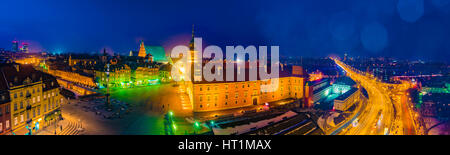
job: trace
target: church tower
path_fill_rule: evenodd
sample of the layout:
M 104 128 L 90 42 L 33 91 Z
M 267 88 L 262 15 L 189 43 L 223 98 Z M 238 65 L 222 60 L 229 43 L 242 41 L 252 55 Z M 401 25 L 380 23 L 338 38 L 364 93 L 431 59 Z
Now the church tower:
M 72 62 L 72 58 L 70 53 L 69 56 L 69 61 L 68 59 L 69 63 L 69 66 L 73 66 Z
M 104 48 L 103 51 L 103 55 L 101 57 L 102 62 L 104 62 L 104 63 L 108 61 L 107 58 L 108 60 L 108 55 L 106 51 L 106 48 Z
M 144 43 L 145 42 L 141 41 L 140 47 L 138 55 L 140 57 L 145 58 L 147 54 L 146 55 L 145 45 L 144 47 Z
M 190 59 L 192 63 L 193 61 L 194 63 L 195 57 L 195 53 L 196 55 L 195 50 L 195 43 L 194 38 L 195 40 L 194 29 L 194 25 L 192 25 L 192 38 L 189 44 L 189 49 L 191 57 Z
M 190 59 L 191 65 L 191 71 L 193 74 L 193 80 L 196 81 L 202 81 L 202 53 L 199 53 L 199 51 L 196 51 L 195 46 L 195 39 L 194 28 L 194 24 L 192 27 L 192 38 L 189 44 L 189 49 L 191 57 Z M 199 48 L 203 48 L 201 47 L 196 47 Z M 201 44 L 202 43 L 198 44 L 201 45 Z

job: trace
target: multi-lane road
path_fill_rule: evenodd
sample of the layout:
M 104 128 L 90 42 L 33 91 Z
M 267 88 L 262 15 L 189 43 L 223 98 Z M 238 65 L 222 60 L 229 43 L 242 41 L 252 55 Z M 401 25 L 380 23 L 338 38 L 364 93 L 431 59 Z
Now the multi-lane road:
M 412 103 L 408 101 L 408 96 L 406 92 L 410 85 L 408 83 L 394 84 L 389 84 L 381 82 L 371 75 L 360 71 L 336 59 L 333 59 L 337 65 L 345 71 L 347 76 L 348 76 L 358 83 L 361 87 L 365 88 L 369 96 L 369 100 L 360 113 L 357 118 L 357 122 L 351 123 L 354 124 L 337 132 L 337 134 L 348 135 L 401 135 L 408 134 L 406 135 L 422 134 L 418 130 L 417 120 L 418 118 L 417 114 L 412 109 Z

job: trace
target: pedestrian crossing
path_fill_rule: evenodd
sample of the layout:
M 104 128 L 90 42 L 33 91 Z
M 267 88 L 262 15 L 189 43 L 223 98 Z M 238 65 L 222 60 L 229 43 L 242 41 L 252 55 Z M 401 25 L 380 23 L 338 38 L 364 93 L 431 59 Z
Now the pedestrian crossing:
M 81 131 L 80 129 L 82 128 L 81 123 L 78 121 L 74 120 L 69 117 L 66 117 L 66 120 L 68 123 L 66 126 L 61 132 L 57 133 L 57 135 L 78 135 Z

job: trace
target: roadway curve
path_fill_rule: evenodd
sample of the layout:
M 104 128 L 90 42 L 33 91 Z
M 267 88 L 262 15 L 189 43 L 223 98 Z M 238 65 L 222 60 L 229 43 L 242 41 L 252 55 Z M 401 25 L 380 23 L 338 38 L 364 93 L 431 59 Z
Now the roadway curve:
M 397 111 L 387 93 L 384 93 L 381 83 L 374 78 L 369 76 L 365 76 L 365 73 L 359 71 L 347 65 L 336 59 L 333 59 L 336 63 L 339 66 L 346 72 L 348 76 L 359 84 L 367 90 L 369 96 L 369 100 L 366 107 L 358 117 L 358 123 L 356 127 L 350 126 L 338 134 L 351 135 L 372 135 L 395 134 L 402 134 L 395 130 L 397 126 L 402 124 L 397 122 L 396 115 Z M 400 125 L 399 128 L 403 128 Z

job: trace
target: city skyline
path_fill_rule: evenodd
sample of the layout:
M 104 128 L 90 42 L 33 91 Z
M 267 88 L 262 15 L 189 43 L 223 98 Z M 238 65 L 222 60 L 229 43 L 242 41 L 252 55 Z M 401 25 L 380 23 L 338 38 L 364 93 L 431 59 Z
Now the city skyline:
M 449 10 L 450 4 L 445 1 L 435 0 L 429 1 L 417 0 L 409 1 L 399 0 L 393 1 L 385 0 L 377 2 L 348 0 L 339 2 L 327 1 L 288 1 L 273 3 L 263 1 L 251 2 L 253 1 L 239 2 L 235 1 L 221 2 L 195 1 L 196 3 L 177 1 L 177 5 L 173 5 L 171 1 L 163 2 L 137 1 L 124 2 L 114 1 L 91 1 L 63 2 L 51 1 L 47 3 L 28 1 L 14 1 L 2 2 L 0 20 L 5 21 L 0 27 L 0 31 L 3 36 L 0 40 L 0 48 L 11 50 L 13 40 L 29 43 L 29 48 L 32 53 L 41 50 L 53 52 L 101 52 L 104 47 L 121 54 L 126 54 L 131 50 L 137 50 L 141 39 L 148 45 L 163 46 L 168 54 L 174 45 L 187 44 L 190 39 L 190 31 L 193 23 L 195 25 L 196 35 L 204 40 L 204 47 L 210 44 L 221 46 L 253 45 L 257 46 L 262 45 L 267 46 L 276 45 L 280 46 L 280 54 L 288 56 L 321 57 L 332 55 L 342 55 L 346 53 L 355 56 L 391 57 L 403 59 L 419 59 L 424 60 L 447 61 L 448 53 L 450 47 L 449 30 L 445 28 L 450 26 Z
M 112 149 L 126 149 L 121 142 L 137 141 L 141 136 L 166 135 L 132 147 L 152 150 L 198 152 L 236 151 L 241 152 L 291 150 L 302 152 L 311 148 L 300 143 L 306 143 L 336 151 L 361 147 L 351 143 L 337 142 L 345 146 L 334 149 L 336 140 L 321 139 L 319 135 L 380 135 L 422 135 L 450 135 L 450 58 L 450 0 L 284 0 L 280 1 L 262 0 L 232 0 L 222 1 L 200 0 L 64 0 L 20 0 L 8 1 L 0 1 L 0 137 L 12 137 L 20 142 L 13 142 L 5 138 L 5 143 L 21 147 L 35 145 L 26 143 L 21 137 L 92 137 L 87 135 L 138 135 L 129 140 L 112 139 L 104 142 L 97 138 L 92 145 L 115 143 L 121 145 Z M 84 147 L 89 144 L 71 144 L 54 139 L 50 143 L 34 140 L 46 146 L 34 150 L 52 149 L 53 144 L 63 144 L 62 148 Z M 398 141 L 394 140 L 396 144 L 358 142 L 368 146 L 397 146 Z M 428 148 L 414 141 L 419 148 Z M 309 141 L 310 136 L 319 142 Z

